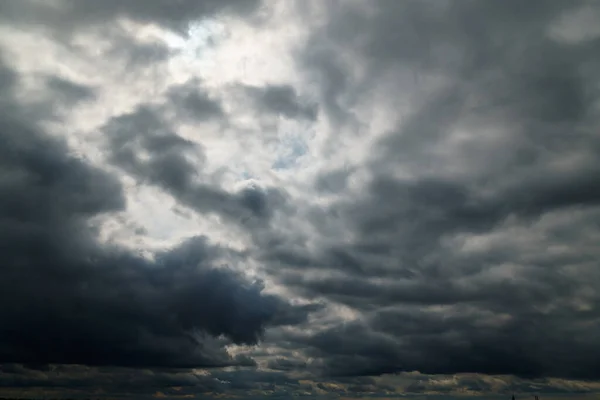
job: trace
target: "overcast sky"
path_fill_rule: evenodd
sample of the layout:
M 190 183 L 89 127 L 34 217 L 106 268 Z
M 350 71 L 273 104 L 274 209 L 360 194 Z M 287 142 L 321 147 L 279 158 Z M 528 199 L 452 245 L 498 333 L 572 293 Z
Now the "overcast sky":
M 589 398 L 600 395 L 600 1 L 574 0 L 0 0 L 0 397 L 187 398 L 409 398 L 435 394 L 436 398 L 550 395 Z

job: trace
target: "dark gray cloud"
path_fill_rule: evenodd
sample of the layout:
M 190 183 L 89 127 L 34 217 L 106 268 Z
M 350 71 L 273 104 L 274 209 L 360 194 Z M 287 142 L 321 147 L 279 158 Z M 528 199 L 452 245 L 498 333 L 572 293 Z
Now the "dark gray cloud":
M 291 371 L 306 368 L 306 361 L 296 360 L 282 357 L 278 357 L 270 360 L 266 366 L 270 369 L 280 371 Z
M 71 105 L 80 101 L 93 99 L 95 97 L 95 93 L 94 89 L 83 85 L 72 82 L 56 76 L 50 76 L 47 80 L 47 86 L 54 96 L 54 101 L 62 101 L 67 105 Z
M 117 1 L 108 1 L 101 4 L 86 4 L 71 0 L 59 1 L 62 18 L 68 17 L 79 23 L 102 23 L 123 16 L 142 22 L 159 23 L 167 27 L 185 31 L 186 25 L 189 21 L 199 20 L 204 17 L 209 17 L 221 12 L 236 13 L 246 15 L 255 10 L 259 2 L 255 0 L 237 0 L 221 1 L 211 0 L 199 2 L 191 0 L 185 0 L 174 2 L 164 0 L 142 1 L 135 1 L 124 3 Z
M 327 375 L 374 375 L 411 370 L 446 374 L 469 372 L 540 377 L 597 378 L 599 347 L 596 343 L 600 277 L 596 271 L 599 252 L 577 233 L 578 229 L 597 237 L 600 199 L 597 185 L 600 138 L 596 132 L 598 91 L 591 88 L 598 75 L 592 70 L 599 65 L 597 40 L 569 44 L 552 38 L 548 32 L 563 14 L 576 9 L 581 3 L 551 2 L 404 2 L 379 1 L 366 13 L 350 5 L 328 3 L 329 22 L 309 40 L 304 59 L 312 74 L 324 80 L 321 95 L 328 118 L 335 122 L 348 121 L 339 102 L 353 106 L 378 87 L 375 82 L 383 75 L 391 85 L 414 95 L 415 103 L 396 127 L 380 137 L 368 165 L 357 165 L 372 176 L 363 193 L 336 201 L 331 207 L 314 211 L 311 222 L 325 235 L 333 221 L 343 221 L 345 241 L 328 240 L 310 250 L 281 246 L 264 252 L 274 274 L 297 293 L 347 305 L 364 315 L 362 321 L 330 328 L 316 334 L 290 336 L 316 360 L 310 367 Z M 317 187 L 324 191 L 344 191 L 352 170 L 321 173 Z M 351 62 L 365 66 L 366 75 L 357 77 L 333 68 L 328 54 L 352 54 Z M 458 132 L 470 133 L 461 146 L 450 139 Z M 417 71 L 423 90 L 414 87 L 412 71 Z M 439 87 L 427 86 L 433 75 L 443 80 Z
M 229 192 L 212 183 L 209 176 L 203 171 L 203 151 L 201 146 L 179 136 L 161 116 L 161 110 L 142 106 L 133 112 L 113 118 L 104 128 L 108 138 L 113 161 L 128 172 L 141 179 L 157 185 L 173 196 L 181 203 L 201 213 L 214 213 L 238 224 L 255 226 L 267 223 L 277 209 L 282 207 L 286 201 L 286 192 L 278 188 L 262 188 L 250 185 L 234 193 Z M 176 97 L 175 105 L 181 100 L 186 112 L 195 113 L 197 118 L 219 116 L 221 112 L 220 107 L 208 98 L 197 94 L 188 94 L 182 98 L 180 93 L 188 90 L 173 89 L 172 96 Z M 147 152 L 149 158 L 145 161 L 140 156 L 141 151 Z M 186 154 L 186 149 L 194 150 Z M 189 157 L 195 158 L 195 164 Z
M 110 38 L 110 47 L 100 50 L 103 58 L 115 60 L 112 65 L 113 68 L 122 63 L 123 70 L 130 73 L 138 68 L 151 67 L 156 68 L 153 72 L 157 79 L 157 71 L 160 71 L 160 67 L 155 67 L 166 61 L 170 57 L 176 54 L 175 50 L 160 42 L 143 42 L 131 36 L 131 34 L 121 29 L 115 29 L 104 34 Z M 89 51 L 89 47 L 79 46 L 69 43 L 69 48 L 81 51 Z
M 230 13 L 246 15 L 256 10 L 259 2 L 255 0 L 204 1 L 184 0 L 175 2 L 164 0 L 156 0 L 146 1 L 136 0 L 125 3 L 114 0 L 96 4 L 89 4 L 71 0 L 54 0 L 42 3 L 14 1 L 3 2 L 2 9 L 3 20 L 27 26 L 43 24 L 53 29 L 67 33 L 71 33 L 75 30 L 115 22 L 119 18 L 128 18 L 140 23 L 155 23 L 187 35 L 187 26 L 191 21 L 195 21 L 221 13 Z
M 175 110 L 181 117 L 198 121 L 204 121 L 224 117 L 224 112 L 220 103 L 216 100 L 211 98 L 203 89 L 202 82 L 193 80 L 183 84 L 174 86 L 170 88 L 167 95 L 168 99 L 168 104 L 175 108 Z
M 255 344 L 268 324 L 296 323 L 306 317 L 306 312 L 295 309 L 278 297 L 263 294 L 261 284 L 248 282 L 239 272 L 216 265 L 228 261 L 228 249 L 214 246 L 204 237 L 194 237 L 171 249 L 157 253 L 152 261 L 112 245 L 99 243 L 89 223 L 91 218 L 124 210 L 125 202 L 122 186 L 114 176 L 71 155 L 66 144 L 44 133 L 41 121 L 14 98 L 20 76 L 4 66 L 0 72 L 3 97 L 0 103 L 0 166 L 1 170 L 0 231 L 2 258 L 0 273 L 0 363 L 72 364 L 149 367 L 182 367 L 248 365 L 253 361 L 243 356 L 232 358 L 222 347 L 228 343 Z M 146 147 L 167 149 L 181 142 L 161 141 L 162 137 L 148 137 Z M 240 203 L 248 202 L 250 210 L 256 207 L 250 195 L 242 193 Z
M 269 86 L 259 87 L 248 86 L 244 87 L 245 91 L 253 103 L 259 111 L 277 115 L 281 115 L 290 118 L 304 118 L 310 120 L 314 120 L 317 116 L 317 109 L 315 104 L 311 104 L 299 97 L 293 87 L 286 85 L 267 85 Z
M 355 323 L 329 330 L 300 342 L 318 349 L 308 353 L 318 358 L 323 356 L 324 363 L 316 363 L 312 366 L 327 375 L 377 375 L 404 370 L 418 370 L 436 374 L 450 374 L 458 372 L 483 372 L 489 374 L 513 374 L 529 378 L 544 376 L 562 376 L 594 379 L 598 352 L 593 340 L 595 332 L 587 326 L 586 320 L 595 316 L 573 316 L 566 310 L 552 313 L 552 320 L 533 311 L 516 313 L 517 305 L 511 308 L 512 315 L 509 322 L 501 324 L 494 320 L 491 312 L 484 313 L 475 306 L 446 307 L 446 311 L 434 312 L 407 306 L 400 310 L 376 312 L 366 323 Z M 563 338 L 573 331 L 578 331 L 578 339 L 567 343 Z M 515 289 L 507 287 L 507 291 Z

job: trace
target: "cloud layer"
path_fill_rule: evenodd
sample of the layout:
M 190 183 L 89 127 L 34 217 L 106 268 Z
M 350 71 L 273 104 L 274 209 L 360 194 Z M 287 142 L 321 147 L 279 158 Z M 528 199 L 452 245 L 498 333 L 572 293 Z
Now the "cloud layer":
M 77 396 L 87 393 L 174 397 L 204 395 L 363 397 L 418 393 L 459 396 L 517 392 L 588 393 L 597 391 L 600 366 L 600 273 L 598 268 L 600 229 L 600 86 L 600 7 L 590 1 L 351 1 L 162 1 L 98 2 L 14 0 L 0 4 L 0 212 L 0 386 L 8 393 L 35 394 L 37 389 Z

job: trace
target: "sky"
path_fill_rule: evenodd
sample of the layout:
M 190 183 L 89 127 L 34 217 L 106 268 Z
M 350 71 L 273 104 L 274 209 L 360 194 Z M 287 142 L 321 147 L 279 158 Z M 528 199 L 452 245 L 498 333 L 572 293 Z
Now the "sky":
M 0 397 L 30 398 L 163 399 L 447 399 L 560 398 L 600 399 L 600 2 L 581 0 L 3 0 L 0 11 Z

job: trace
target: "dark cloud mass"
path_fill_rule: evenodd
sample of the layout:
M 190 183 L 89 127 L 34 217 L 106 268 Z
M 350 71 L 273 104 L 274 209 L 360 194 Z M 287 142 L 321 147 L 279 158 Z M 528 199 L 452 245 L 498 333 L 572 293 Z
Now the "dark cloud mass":
M 0 5 L 0 397 L 60 397 L 279 398 L 391 398 L 413 394 L 446 397 L 520 394 L 600 394 L 600 3 L 586 0 L 441 0 L 307 1 L 210 0 L 54 1 L 8 0 Z
M 597 40 L 571 44 L 552 39 L 548 32 L 561 16 L 576 9 L 577 4 L 560 2 L 404 2 L 379 1 L 370 14 L 330 5 L 331 21 L 316 37 L 333 53 L 347 51 L 370 68 L 358 80 L 367 92 L 383 74 L 391 74 L 390 83 L 414 91 L 421 98 L 405 118 L 379 140 L 369 169 L 372 179 L 364 194 L 335 203 L 328 211 L 330 218 L 341 218 L 354 237 L 351 241 L 318 248 L 316 254 L 296 263 L 280 250 L 271 257 L 290 266 L 281 279 L 307 296 L 321 296 L 363 311 L 365 320 L 328 329 L 316 335 L 295 337 L 319 362 L 314 366 L 330 375 L 371 375 L 414 370 L 437 374 L 469 372 L 598 379 L 598 297 L 598 250 L 588 246 L 576 229 L 591 229 L 597 238 L 599 200 L 597 186 L 599 152 L 597 89 L 590 89 L 598 75 L 590 71 L 599 65 Z M 346 102 L 357 103 L 368 93 L 347 91 L 347 82 L 331 78 L 322 96 L 329 103 L 332 93 L 344 93 Z M 460 148 L 449 140 L 460 130 L 474 133 Z M 412 89 L 403 73 L 414 69 L 423 88 Z M 314 63 L 319 76 L 331 75 L 327 60 Z M 429 91 L 426 79 L 433 74 L 445 81 Z M 337 172 L 321 177 L 328 191 Z M 331 270 L 325 275 L 306 275 L 312 270 Z M 316 54 L 309 47 L 306 58 L 313 60 Z
M 304 118 L 314 120 L 318 114 L 314 105 L 308 104 L 299 98 L 293 87 L 281 85 L 273 85 L 262 88 L 249 86 L 244 88 L 247 93 L 260 111 L 284 116 L 290 118 Z
M 163 0 L 136 1 L 122 2 L 115 0 L 106 1 L 101 4 L 95 3 L 80 2 L 75 0 L 53 0 L 43 3 L 10 1 L 3 4 L 2 8 L 4 19 L 26 25 L 44 24 L 48 27 L 71 33 L 78 29 L 87 28 L 91 25 L 111 24 L 118 18 L 128 18 L 141 23 L 155 23 L 186 34 L 187 25 L 192 21 L 224 12 L 246 15 L 256 10 L 259 2 L 255 0 L 229 0 L 225 1 L 211 0 L 196 1 L 192 0 L 173 1 Z
M 255 344 L 266 325 L 278 319 L 285 323 L 301 321 L 303 312 L 294 310 L 280 298 L 261 294 L 261 285 L 246 282 L 244 277 L 230 269 L 216 267 L 221 262 L 227 262 L 227 249 L 212 245 L 203 237 L 192 238 L 172 249 L 157 253 L 152 262 L 115 246 L 99 244 L 89 223 L 91 218 L 125 209 L 125 200 L 121 185 L 113 176 L 70 155 L 66 145 L 43 132 L 42 121 L 33 124 L 27 114 L 27 106 L 19 103 L 11 97 L 19 82 L 19 76 L 5 66 L 2 70 L 3 99 L 0 105 L 1 165 L 2 171 L 0 208 L 2 261 L 0 272 L 0 361 L 11 363 L 40 364 L 81 364 L 101 366 L 171 367 L 225 366 L 251 362 L 247 359 L 230 357 L 222 346 L 230 342 L 242 344 Z M 147 145 L 165 148 L 179 144 L 157 137 Z M 79 93 L 81 89 L 55 82 L 59 89 Z M 249 200 L 250 208 L 257 207 Z

